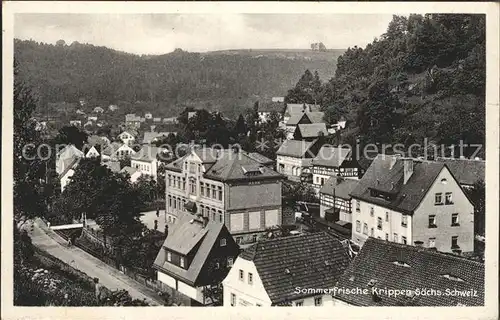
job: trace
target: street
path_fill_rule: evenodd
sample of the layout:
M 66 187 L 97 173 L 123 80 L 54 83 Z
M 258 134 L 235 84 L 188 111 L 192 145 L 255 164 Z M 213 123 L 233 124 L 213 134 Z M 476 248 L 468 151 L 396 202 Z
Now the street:
M 155 291 L 139 283 L 125 275 L 96 258 L 76 247 L 67 247 L 64 240 L 52 231 L 46 229 L 48 228 L 38 219 L 33 225 L 33 230 L 30 235 L 34 245 L 54 256 L 73 267 L 85 273 L 92 278 L 97 277 L 100 283 L 111 290 L 120 289 L 124 289 L 128 291 L 132 298 L 141 300 L 145 299 L 145 301 L 152 305 L 163 305 L 162 301 L 158 299 Z

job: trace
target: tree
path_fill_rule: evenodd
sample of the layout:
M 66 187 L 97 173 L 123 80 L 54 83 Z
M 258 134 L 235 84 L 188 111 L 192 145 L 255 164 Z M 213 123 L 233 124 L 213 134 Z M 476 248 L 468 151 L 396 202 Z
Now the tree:
M 239 136 L 246 135 L 248 130 L 244 119 L 242 114 L 240 114 L 237 120 L 235 127 L 235 132 L 236 136 Z
M 326 51 L 326 47 L 321 41 L 318 45 L 318 50 L 321 51 Z
M 485 236 L 485 211 L 486 207 L 485 200 L 485 184 L 483 180 L 478 180 L 471 189 L 463 189 L 467 194 L 471 200 L 471 201 L 474 206 L 474 234 L 479 235 Z
M 58 135 L 54 139 L 55 144 L 67 145 L 72 144 L 81 151 L 83 147 L 87 142 L 88 138 L 88 134 L 82 131 L 75 126 L 65 126 L 59 130 Z
M 61 39 L 56 42 L 56 46 L 65 46 L 66 44 L 67 43 L 63 40 Z
M 314 189 L 310 185 L 300 182 L 301 183 L 289 182 L 283 182 L 283 189 L 282 193 L 283 205 L 287 206 L 291 206 L 295 207 L 297 202 L 297 201 L 308 202 L 318 202 Z

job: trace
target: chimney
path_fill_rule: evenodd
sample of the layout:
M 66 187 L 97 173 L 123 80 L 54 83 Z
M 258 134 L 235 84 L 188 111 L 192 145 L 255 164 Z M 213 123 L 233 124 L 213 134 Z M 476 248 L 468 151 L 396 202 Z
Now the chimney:
M 404 160 L 403 158 L 404 170 L 404 184 L 406 184 L 410 178 L 413 173 L 413 159 L 409 158 L 405 158 Z

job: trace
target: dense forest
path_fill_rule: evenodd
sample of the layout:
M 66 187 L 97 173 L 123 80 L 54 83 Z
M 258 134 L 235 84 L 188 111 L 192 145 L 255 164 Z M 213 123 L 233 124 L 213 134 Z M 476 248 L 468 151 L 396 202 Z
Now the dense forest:
M 81 97 L 97 104 L 105 104 L 132 105 L 131 112 L 136 105 L 137 112 L 151 111 L 160 116 L 176 116 L 187 106 L 221 111 L 227 116 L 235 117 L 257 100 L 269 99 L 273 96 L 284 96 L 288 88 L 293 85 L 305 69 L 318 70 L 324 79 L 328 79 L 334 75 L 336 59 L 344 50 L 332 50 L 325 52 L 282 50 L 265 51 L 239 50 L 227 52 L 192 53 L 177 49 L 172 53 L 156 56 L 139 56 L 116 51 L 107 48 L 74 42 L 68 46 L 63 40 L 54 45 L 27 41 L 15 40 L 15 57 L 21 68 L 19 76 L 27 80 L 38 93 L 41 104 L 60 102 L 75 103 Z
M 286 97 L 286 102 L 319 102 L 326 114 L 325 119 L 331 123 L 343 116 L 349 122 L 348 131 L 343 136 L 343 143 L 352 143 L 358 137 L 362 143 L 401 143 L 407 146 L 414 143 L 422 144 L 425 138 L 431 143 L 448 145 L 463 143 L 485 145 L 485 15 L 445 14 L 428 14 L 426 15 L 394 16 L 385 33 L 364 48 L 354 46 L 339 57 L 334 79 L 322 84 L 316 75 L 307 71 Z M 476 148 L 466 149 L 468 157 Z

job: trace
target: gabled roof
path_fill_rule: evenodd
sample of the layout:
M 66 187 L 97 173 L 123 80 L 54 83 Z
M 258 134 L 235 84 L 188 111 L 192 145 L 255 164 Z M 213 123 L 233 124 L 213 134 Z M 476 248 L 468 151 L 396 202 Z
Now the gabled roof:
M 319 106 L 311 104 L 302 103 L 300 104 L 287 104 L 286 107 L 285 111 L 285 115 L 289 116 L 293 116 L 295 114 L 305 112 L 315 112 L 319 111 Z
M 266 167 L 262 164 L 249 156 L 246 152 L 235 152 L 231 150 L 224 150 L 220 152 L 219 157 L 215 163 L 205 172 L 204 177 L 215 180 L 223 181 L 238 180 L 259 180 L 271 178 L 280 178 L 283 176 L 275 171 Z M 259 168 L 258 172 L 252 169 L 254 168 Z M 251 173 L 255 171 L 255 175 Z
M 196 216 L 186 213 L 179 217 L 175 224 L 171 225 L 166 239 L 155 260 L 153 266 L 167 273 L 192 285 L 196 282 L 201 270 L 207 259 L 211 250 L 216 243 L 216 241 L 223 228 L 225 228 L 223 224 L 209 221 L 204 228 L 202 223 Z M 166 261 L 166 254 L 165 249 L 170 250 L 185 255 L 193 251 L 197 246 L 198 248 L 188 269 L 184 269 Z
M 293 300 L 315 295 L 315 293 L 297 293 L 295 288 L 332 288 L 348 266 L 350 259 L 346 249 L 337 239 L 324 232 L 284 237 L 268 240 L 260 241 L 247 249 L 240 254 L 239 258 L 253 262 L 266 291 L 273 304 L 278 304 L 282 302 Z
M 76 168 L 81 159 L 81 157 L 74 157 L 70 160 L 64 161 L 68 163 L 65 165 L 65 169 L 59 174 L 59 179 L 63 178 L 68 172 L 70 170 Z
M 314 165 L 328 167 L 333 167 L 337 168 L 341 166 L 346 159 L 351 155 L 351 149 L 347 148 L 335 147 L 330 145 L 322 146 L 317 155 L 312 161 L 313 167 Z
M 136 137 L 138 133 L 136 130 L 133 130 L 129 128 L 125 130 L 120 133 L 119 136 L 120 136 L 124 133 L 128 133 L 130 135 L 134 137 Z
M 151 162 L 157 159 L 158 154 L 159 154 L 164 150 L 162 149 L 157 147 L 146 145 L 144 145 L 139 151 L 132 155 L 130 156 L 131 160 L 143 161 L 147 162 Z
M 116 152 L 117 152 L 119 148 L 125 145 L 126 146 L 124 143 L 118 142 L 113 142 L 105 148 L 102 153 L 103 154 L 109 156 L 110 156 Z
M 309 112 L 305 114 L 308 116 L 312 123 L 324 123 L 323 116 L 324 118 L 324 112 L 314 111 L 316 112 Z
M 120 171 L 120 173 L 128 173 L 129 175 L 133 175 L 135 173 L 139 171 L 137 170 L 139 169 L 128 166 L 123 167 Z
M 318 137 L 322 135 L 324 136 L 328 135 L 328 132 L 325 123 L 313 123 L 311 124 L 298 124 L 298 126 L 296 130 L 299 130 L 300 134 L 301 134 L 302 138 L 313 138 Z
M 403 168 L 404 169 L 403 161 L 400 157 L 380 154 L 373 161 L 351 194 L 353 198 L 359 199 L 405 213 L 412 214 L 423 199 L 432 184 L 445 166 L 445 164 L 440 162 L 433 162 L 413 159 L 413 173 L 405 185 L 403 182 L 404 176 Z M 386 200 L 379 197 L 371 196 L 371 189 L 393 194 L 392 200 Z M 393 163 L 392 169 L 391 162 Z
M 150 144 L 153 140 L 158 138 L 161 137 L 169 137 L 167 136 L 171 133 L 169 132 L 144 132 L 143 143 L 144 144 Z
M 308 117 L 311 123 L 324 123 L 323 119 L 324 115 L 324 112 L 301 112 L 299 113 L 295 113 L 291 115 L 289 119 L 286 123 L 287 126 L 295 126 L 300 122 L 303 117 Z
M 417 288 L 429 290 L 433 289 L 442 293 L 441 295 L 415 295 L 413 299 L 400 295 L 396 297 L 381 293 L 379 302 L 374 301 L 371 294 L 348 294 L 337 293 L 335 297 L 351 304 L 359 306 L 400 306 L 404 305 L 423 306 L 456 306 L 460 304 L 468 306 L 484 306 L 484 264 L 455 255 L 442 253 L 419 247 L 390 242 L 369 237 L 366 241 L 360 251 L 343 274 L 336 286 L 340 288 L 353 289 L 367 289 L 371 292 L 368 286 L 369 282 L 375 283 L 375 288 L 394 290 L 416 290 Z M 477 291 L 478 297 L 457 295 L 453 296 L 445 294 L 447 289 L 465 291 L 473 289 Z
M 278 155 L 280 155 L 296 157 L 300 158 L 304 156 L 309 149 L 313 146 L 316 141 L 316 140 L 312 141 L 294 140 L 285 140 L 276 153 Z
M 84 153 L 73 145 L 74 144 L 70 144 L 66 146 L 58 153 L 58 157 L 59 159 L 62 155 L 64 158 L 79 157 L 83 157 L 84 155 Z
M 485 160 L 460 159 L 438 158 L 437 160 L 440 162 L 444 162 L 461 185 L 472 185 L 479 180 L 485 181 Z
M 350 200 L 351 198 L 350 194 L 358 184 L 358 180 L 353 179 L 349 179 L 338 177 L 332 177 L 327 180 L 320 190 L 320 193 L 337 197 L 347 200 Z
M 118 161 L 106 161 L 108 162 L 104 162 L 104 166 L 105 166 L 111 170 L 111 171 L 116 173 L 119 172 L 120 172 L 120 162 Z

